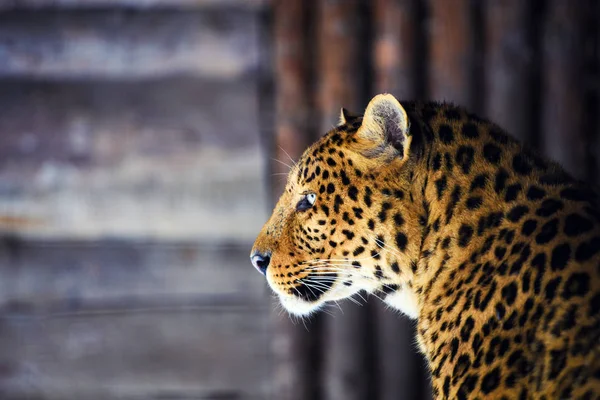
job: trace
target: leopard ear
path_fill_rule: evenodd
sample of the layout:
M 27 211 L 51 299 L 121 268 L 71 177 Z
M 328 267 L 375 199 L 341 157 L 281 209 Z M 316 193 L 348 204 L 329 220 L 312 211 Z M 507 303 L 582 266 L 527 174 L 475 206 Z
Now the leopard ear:
M 341 126 L 358 118 L 358 115 L 356 115 L 350 112 L 346 109 L 341 107 L 339 119 L 338 126 Z
M 399 102 L 390 94 L 381 94 L 374 97 L 369 103 L 364 114 L 362 124 L 358 131 L 358 135 L 362 142 L 363 151 L 363 155 L 372 158 L 377 157 L 384 154 L 393 158 L 397 157 L 405 159 L 408 155 L 411 139 L 409 132 L 409 120 L 406 112 Z

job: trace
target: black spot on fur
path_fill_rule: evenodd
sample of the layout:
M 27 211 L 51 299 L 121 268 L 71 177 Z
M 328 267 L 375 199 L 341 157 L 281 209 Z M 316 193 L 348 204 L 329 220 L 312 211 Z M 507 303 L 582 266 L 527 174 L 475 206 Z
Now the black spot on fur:
M 473 180 L 470 187 L 470 191 L 472 191 L 476 189 L 484 189 L 488 178 L 486 174 L 478 174 Z
M 583 189 L 577 188 L 566 188 L 561 190 L 560 194 L 561 198 L 576 201 L 582 201 L 591 200 L 594 196 L 589 192 Z
M 581 297 L 585 296 L 589 290 L 589 284 L 590 278 L 588 274 L 584 272 L 579 273 L 574 273 L 568 278 L 563 287 L 562 298 L 569 299 L 576 296 Z
M 578 262 L 583 262 L 588 260 L 598 253 L 600 250 L 600 236 L 596 236 L 585 242 L 580 243 L 576 250 L 575 257 Z
M 595 294 L 590 301 L 588 315 L 591 317 L 597 317 L 598 314 L 600 314 L 600 294 Z
M 514 156 L 512 164 L 513 168 L 518 174 L 522 175 L 526 175 L 530 174 L 532 170 L 532 166 L 531 165 L 525 156 L 521 154 L 518 154 Z
M 459 111 L 457 109 L 451 108 L 449 108 L 444 111 L 444 114 L 447 119 L 456 121 L 461 119 L 461 115 Z
M 344 185 L 349 185 L 350 183 L 350 181 L 344 170 L 341 170 L 340 172 L 340 176 Z
M 550 380 L 557 378 L 558 376 L 566 366 L 567 356 L 567 350 L 552 350 L 550 353 L 550 359 L 551 357 L 549 374 L 548 376 Z
M 442 177 L 436 180 L 435 183 L 436 188 L 437 192 L 438 200 L 441 200 L 442 197 L 444 192 L 447 187 L 447 180 L 445 176 L 442 176 Z
M 517 286 L 515 282 L 512 282 L 503 287 L 502 292 L 502 296 L 505 300 L 506 302 L 509 306 L 513 304 L 516 298 L 518 289 L 517 290 Z
M 368 187 L 365 188 L 365 193 L 363 199 L 367 207 L 371 207 L 372 203 L 372 197 L 371 199 L 372 194 L 372 190 Z
M 466 138 L 473 139 L 478 138 L 479 136 L 477 125 L 476 125 L 472 123 L 465 123 L 462 127 L 462 133 Z
M 512 221 L 513 222 L 518 222 L 529 210 L 527 206 L 521 205 L 519 205 L 514 207 L 508 212 L 507 216 L 508 220 Z
M 554 199 L 547 199 L 542 202 L 540 207 L 536 211 L 536 215 L 543 217 L 547 217 L 551 216 L 564 207 L 563 203 L 561 201 Z
M 354 238 L 355 234 L 353 232 L 344 229 L 340 232 L 346 236 L 348 240 L 352 240 Z
M 510 202 L 516 200 L 521 190 L 521 186 L 519 183 L 508 186 L 505 197 L 505 202 Z
M 461 329 L 460 334 L 461 338 L 463 342 L 468 342 L 470 338 L 471 333 L 474 327 L 474 320 L 470 315 L 465 321 Z
M 440 139 L 443 143 L 448 144 L 452 143 L 454 139 L 454 137 L 452 129 L 449 125 L 445 124 L 441 124 L 439 128 L 438 133 Z
M 565 243 L 558 245 L 552 250 L 551 259 L 551 266 L 552 270 L 564 270 L 571 256 L 571 249 L 569 243 Z
M 588 219 L 576 213 L 572 213 L 567 216 L 565 222 L 564 229 L 564 233 L 568 236 L 573 237 L 578 236 L 589 231 L 593 228 L 593 223 Z
M 395 239 L 397 248 L 401 251 L 403 251 L 407 248 L 406 247 L 408 241 L 407 237 L 404 233 L 400 232 L 398 232 Z
M 470 210 L 475 210 L 479 208 L 482 204 L 483 200 L 481 196 L 472 196 L 467 199 L 466 204 L 467 208 Z
M 463 224 L 459 229 L 458 233 L 459 237 L 458 243 L 460 247 L 465 247 L 469 244 L 473 234 L 473 228 L 469 225 Z
M 483 393 L 487 395 L 495 390 L 499 386 L 500 380 L 500 372 L 498 366 L 484 376 L 481 382 L 481 389 Z
M 454 211 L 455 208 L 460 199 L 461 193 L 461 189 L 459 185 L 456 185 L 453 190 L 450 201 L 448 203 L 446 210 L 446 223 L 449 223 L 453 215 Z
M 555 218 L 545 223 L 542 227 L 540 231 L 536 237 L 536 242 L 539 244 L 544 244 L 549 242 L 554 239 L 558 231 L 558 220 L 559 219 Z
M 546 192 L 542 189 L 537 186 L 532 186 L 528 189 L 527 194 L 527 198 L 532 201 L 541 199 L 545 196 Z
M 392 208 L 391 203 L 387 202 L 384 202 L 382 205 L 380 212 L 378 213 L 378 217 L 380 221 L 382 223 L 386 221 L 387 217 L 387 211 L 388 211 Z
M 355 257 L 361 254 L 365 251 L 365 248 L 362 246 L 358 246 L 353 252 L 353 256 L 355 256 Z
M 434 171 L 436 171 L 440 170 L 441 166 L 441 155 L 442 154 L 438 153 L 434 156 L 432 166 Z
M 447 152 L 445 154 L 446 170 L 447 168 L 448 172 L 451 172 L 453 168 L 453 164 L 451 155 Z
M 506 253 L 506 248 L 504 247 L 499 246 L 495 248 L 494 254 L 497 260 L 502 260 Z
M 475 150 L 470 146 L 466 146 L 462 145 L 464 146 L 460 146 L 456 154 L 456 162 L 461 168 L 464 174 L 469 174 L 470 170 L 473 163 Z
M 404 220 L 401 214 L 400 213 L 396 213 L 393 218 L 394 220 L 395 225 L 398 227 L 402 226 L 404 224 Z
M 521 233 L 527 236 L 529 236 L 534 232 L 537 227 L 537 221 L 534 219 L 527 219 L 523 224 L 522 228 Z
M 495 179 L 495 184 L 494 189 L 496 193 L 500 194 L 504 189 L 506 184 L 506 180 L 507 180 L 509 176 L 507 172 L 507 171 L 502 168 L 497 173 Z
M 483 154 L 485 159 L 490 162 L 496 165 L 498 164 L 501 158 L 502 150 L 497 145 L 490 143 L 487 144 L 483 146 Z
M 545 288 L 545 297 L 547 300 L 551 300 L 555 297 L 556 293 L 556 291 L 562 280 L 562 276 L 561 278 L 560 276 L 550 280 L 547 284 Z
M 344 203 L 340 195 L 336 195 L 334 199 L 334 211 L 335 213 L 339 213 L 340 209 L 339 211 L 340 206 L 344 204 Z

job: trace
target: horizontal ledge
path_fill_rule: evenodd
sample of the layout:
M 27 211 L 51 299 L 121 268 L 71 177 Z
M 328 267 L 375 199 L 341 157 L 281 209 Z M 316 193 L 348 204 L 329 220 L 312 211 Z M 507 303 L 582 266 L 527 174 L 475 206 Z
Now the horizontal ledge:
M 223 253 L 246 252 L 252 244 L 252 241 L 234 239 L 228 240 L 167 240 L 163 239 L 120 237 L 116 236 L 112 237 L 96 238 L 89 239 L 81 238 L 74 239 L 69 237 L 38 238 L 7 232 L 0 232 L 0 250 L 7 250 L 12 252 L 35 248 L 94 249 L 119 249 L 124 250 L 131 249 L 142 250 L 150 248 L 179 251 L 186 250 L 199 250 Z
M 123 7 L 137 9 L 168 8 L 198 9 L 213 8 L 237 7 L 245 9 L 262 9 L 269 5 L 269 0 L 0 0 L 0 11 L 4 10 L 25 9 L 58 8 L 90 9 L 94 8 L 115 7 Z
M 64 299 L 57 301 L 40 303 L 32 302 L 8 302 L 0 306 L 0 320 L 4 319 L 19 320 L 94 317 L 112 315 L 126 315 L 156 313 L 191 312 L 212 313 L 235 312 L 269 312 L 271 305 L 268 301 L 263 302 L 258 299 L 234 294 L 221 294 L 219 295 L 175 296 L 157 296 L 146 298 L 125 296 L 118 298 L 96 300 L 88 299 L 84 301 L 80 299 Z
M 173 10 L 151 11 L 135 10 L 131 11 L 117 10 L 74 10 L 55 12 L 30 12 L 15 10 L 0 13 L 0 77 L 15 77 L 53 79 L 139 79 L 183 75 L 224 79 L 248 76 L 259 70 L 259 34 L 258 19 L 255 13 L 240 11 L 222 12 L 218 10 L 208 12 Z
M 248 256 L 251 245 L 223 244 L 176 242 L 168 243 L 124 241 L 35 241 L 6 237 L 0 240 L 0 270 L 4 284 L 0 299 L 0 313 L 4 316 L 63 316 L 155 312 L 171 312 L 177 310 L 244 309 L 256 309 L 272 306 L 264 278 L 252 268 Z

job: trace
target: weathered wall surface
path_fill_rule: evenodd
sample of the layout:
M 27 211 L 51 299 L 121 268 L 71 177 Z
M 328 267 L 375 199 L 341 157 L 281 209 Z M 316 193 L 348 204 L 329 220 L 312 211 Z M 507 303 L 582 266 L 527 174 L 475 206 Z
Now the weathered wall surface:
M 271 302 L 263 281 L 248 263 L 248 253 L 254 236 L 266 218 L 265 156 L 260 131 L 260 52 L 264 45 L 259 29 L 265 2 L 123 0 L 63 1 L 0 1 L 0 276 L 0 399 L 207 399 L 262 399 L 268 396 L 270 367 L 269 314 Z

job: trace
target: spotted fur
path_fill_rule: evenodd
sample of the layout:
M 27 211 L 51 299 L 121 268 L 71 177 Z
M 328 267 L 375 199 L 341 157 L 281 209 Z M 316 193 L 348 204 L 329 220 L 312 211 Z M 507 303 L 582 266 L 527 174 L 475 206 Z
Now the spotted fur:
M 268 282 L 290 312 L 306 316 L 328 301 L 347 298 L 362 290 L 375 293 L 389 304 L 417 320 L 419 346 L 428 361 L 436 399 L 498 398 L 511 399 L 600 399 L 600 214 L 597 195 L 587 186 L 573 179 L 558 166 L 519 144 L 496 125 L 449 104 L 398 102 L 390 95 L 378 95 L 371 101 L 363 117 L 352 117 L 343 112 L 341 124 L 312 145 L 290 172 L 287 187 L 253 246 L 253 255 L 260 255 Z M 310 192 L 316 194 L 316 201 L 305 209 L 297 208 Z

